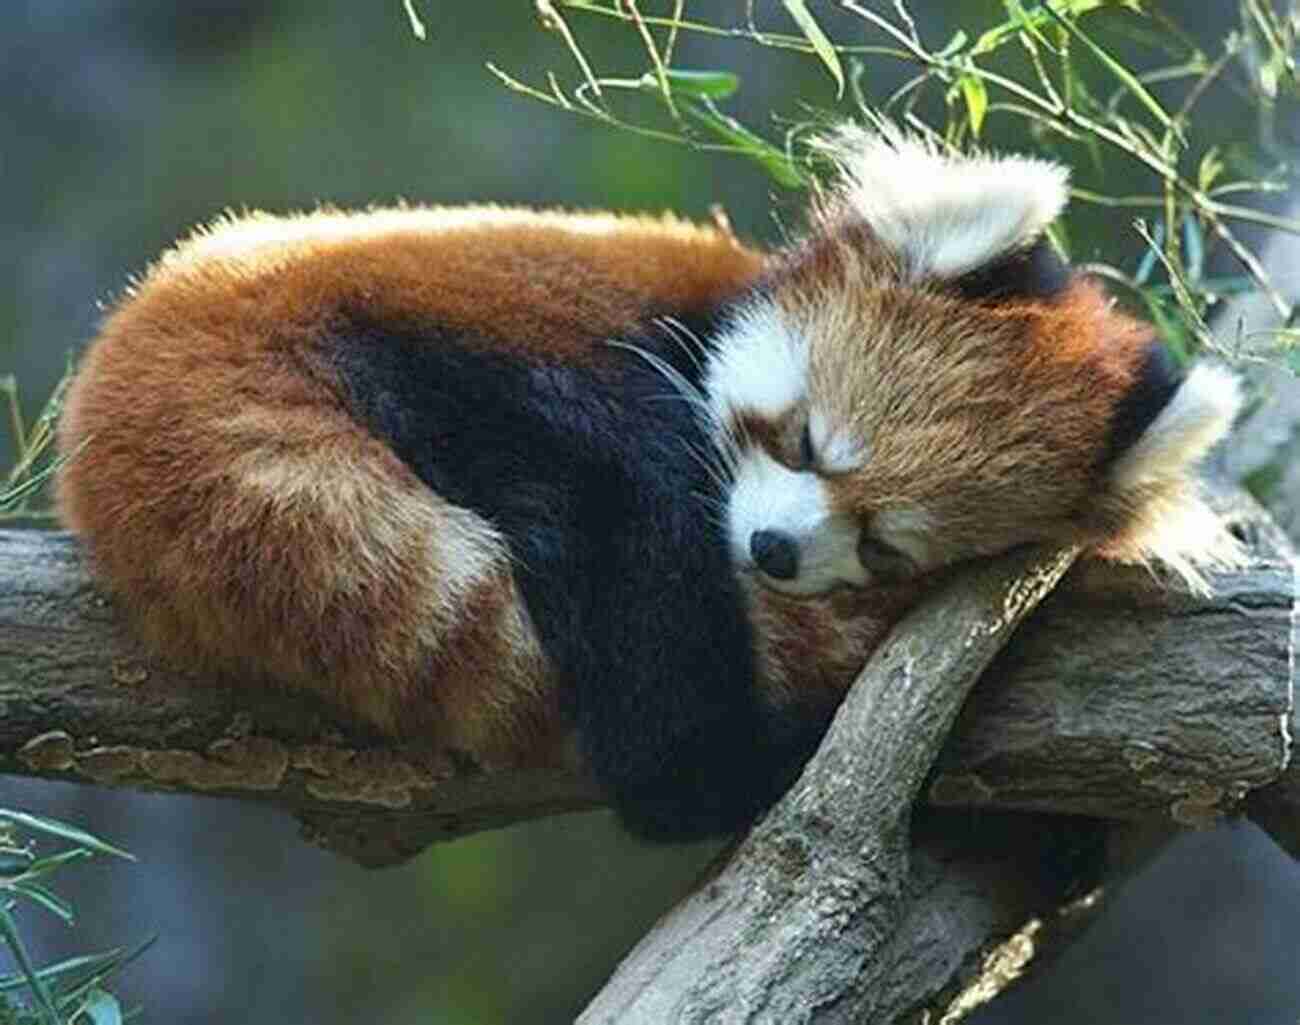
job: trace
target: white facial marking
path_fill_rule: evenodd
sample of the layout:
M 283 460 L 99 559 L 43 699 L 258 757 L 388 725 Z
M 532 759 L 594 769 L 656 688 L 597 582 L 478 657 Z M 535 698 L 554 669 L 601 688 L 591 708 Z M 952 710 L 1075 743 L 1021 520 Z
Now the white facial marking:
M 705 389 L 716 422 L 725 423 L 733 413 L 744 411 L 776 419 L 804 398 L 807 390 L 808 368 L 808 349 L 806 340 L 789 328 L 776 307 L 769 302 L 756 302 L 742 309 L 733 325 L 721 334 L 715 349 L 708 358 L 705 374 Z
M 834 427 L 822 411 L 815 408 L 809 414 L 809 430 L 818 469 L 829 474 L 848 473 L 862 468 L 870 458 L 866 443 L 858 438 L 846 427 Z
M 813 473 L 791 471 L 760 449 L 751 449 L 741 458 L 732 487 L 727 510 L 733 556 L 738 566 L 754 569 L 750 548 L 752 535 L 759 531 L 777 531 L 791 538 L 798 546 L 798 574 L 790 580 L 763 579 L 773 588 L 795 594 L 817 594 L 840 584 L 864 585 L 868 580 L 857 554 L 859 528 L 851 518 L 835 515 L 828 502 L 825 486 Z
M 911 279 L 958 276 L 1036 239 L 1063 208 L 1067 200 L 1068 171 L 1060 165 L 1022 157 L 948 155 L 929 140 L 907 133 L 883 119 L 873 130 L 851 124 L 821 143 L 841 165 L 841 194 L 847 205 L 902 257 Z

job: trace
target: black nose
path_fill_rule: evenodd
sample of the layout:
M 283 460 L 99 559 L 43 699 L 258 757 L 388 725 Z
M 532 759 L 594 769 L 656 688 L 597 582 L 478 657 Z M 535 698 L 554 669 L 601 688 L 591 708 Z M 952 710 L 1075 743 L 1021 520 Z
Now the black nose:
M 755 563 L 762 572 L 775 579 L 786 580 L 793 579 L 797 575 L 799 558 L 798 545 L 792 537 L 779 531 L 763 530 L 751 534 L 750 550 Z

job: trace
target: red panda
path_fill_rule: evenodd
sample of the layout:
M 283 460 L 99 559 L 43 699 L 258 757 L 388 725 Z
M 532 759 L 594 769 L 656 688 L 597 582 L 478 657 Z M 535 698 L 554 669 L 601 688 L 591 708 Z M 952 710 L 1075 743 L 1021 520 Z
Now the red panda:
M 950 156 L 893 130 L 845 129 L 827 143 L 840 174 L 815 202 L 806 236 L 771 254 L 679 219 L 474 207 L 227 217 L 168 251 L 117 303 L 79 366 L 62 419 L 58 501 L 66 522 L 81 535 L 97 574 L 156 652 L 242 680 L 315 691 L 352 720 L 400 737 L 426 738 L 482 764 L 504 765 L 573 734 L 579 755 L 633 832 L 654 840 L 691 838 L 738 829 L 774 800 L 812 750 L 837 702 L 882 634 L 945 566 L 1035 540 L 1085 545 L 1118 559 L 1160 558 L 1189 574 L 1231 544 L 1198 497 L 1190 466 L 1226 429 L 1239 401 L 1232 377 L 1203 365 L 1182 382 L 1152 334 L 1059 260 L 1043 233 L 1066 201 L 1065 171 L 1033 159 Z

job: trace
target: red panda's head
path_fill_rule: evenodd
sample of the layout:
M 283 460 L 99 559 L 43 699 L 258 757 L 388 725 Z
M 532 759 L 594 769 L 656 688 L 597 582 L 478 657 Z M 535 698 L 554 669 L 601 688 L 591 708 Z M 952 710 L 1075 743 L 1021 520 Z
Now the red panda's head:
M 798 595 L 896 581 L 1033 540 L 1083 544 L 1125 560 L 1163 559 L 1196 583 L 1197 565 L 1231 551 L 1232 543 L 1198 497 L 1191 466 L 1227 428 L 1240 402 L 1234 377 L 1204 364 L 1182 380 L 1148 327 L 1118 311 L 1099 286 L 1063 265 L 1043 232 L 1067 202 L 1067 172 L 1057 165 L 1025 158 L 957 157 L 886 127 L 877 133 L 846 128 L 827 144 L 842 169 L 838 182 L 817 204 L 808 237 L 788 250 L 723 330 L 705 368 L 710 417 L 732 470 L 726 503 L 727 526 L 736 561 L 775 589 Z

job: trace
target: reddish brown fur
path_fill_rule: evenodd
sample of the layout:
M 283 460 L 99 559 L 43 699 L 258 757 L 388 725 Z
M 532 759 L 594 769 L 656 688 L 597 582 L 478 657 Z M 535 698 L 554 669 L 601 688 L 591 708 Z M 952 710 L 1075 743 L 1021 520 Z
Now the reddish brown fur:
M 813 345 L 812 390 L 869 439 L 869 471 L 828 477 L 837 502 L 865 519 L 884 508 L 917 506 L 933 518 L 931 535 L 963 558 L 1041 536 L 1091 542 L 1119 531 L 1127 509 L 1096 494 L 1104 432 L 1147 343 L 1147 329 L 1113 311 L 1101 290 L 1077 280 L 1060 300 L 973 304 L 936 287 L 900 285 L 896 263 L 862 227 L 828 226 L 774 267 L 726 234 L 676 221 L 481 210 L 412 210 L 237 221 L 183 244 L 159 263 L 109 317 L 70 391 L 59 442 L 74 458 L 60 475 L 59 505 L 101 572 L 157 651 L 234 674 L 310 689 L 381 730 L 430 737 L 486 763 L 505 764 L 552 744 L 562 729 L 548 670 L 511 575 L 506 546 L 482 518 L 439 499 L 346 412 L 334 379 L 315 354 L 321 333 L 362 318 L 391 327 L 456 329 L 513 354 L 596 364 L 609 349 L 602 344 L 659 313 L 708 309 L 769 274 L 783 311 L 799 331 L 829 343 Z M 783 704 L 831 709 L 891 624 L 927 585 L 919 579 L 902 586 L 799 600 L 749 588 L 763 684 Z M 797 465 L 804 409 L 776 422 L 752 418 L 740 425 L 790 465 Z
M 388 323 L 462 328 L 506 347 L 574 360 L 597 360 L 604 342 L 656 313 L 708 307 L 752 281 L 763 259 L 720 232 L 665 219 L 566 216 L 486 209 L 479 211 L 407 211 L 240 221 L 184 243 L 155 266 L 108 318 L 71 388 L 60 430 L 61 450 L 76 455 L 60 476 L 58 494 L 64 520 L 83 537 L 95 564 L 157 651 L 227 672 L 308 688 L 384 731 L 428 733 L 479 758 L 498 761 L 529 750 L 528 738 L 559 727 L 545 666 L 510 575 L 505 547 L 484 521 L 435 497 L 391 452 L 350 418 L 312 351 L 320 332 L 361 314 Z
M 801 248 L 774 275 L 777 302 L 795 331 L 817 340 L 811 345 L 810 392 L 815 404 L 866 440 L 869 455 L 862 471 L 826 477 L 836 507 L 865 522 L 881 510 L 922 510 L 931 522 L 926 532 L 943 553 L 965 558 L 1036 539 L 1095 544 L 1113 536 L 1123 519 L 1125 498 L 1105 493 L 1101 459 L 1116 406 L 1129 388 L 1151 342 L 1151 329 L 1116 310 L 1099 285 L 1076 277 L 1061 296 L 974 302 L 934 282 L 913 285 L 899 281 L 899 268 L 865 228 L 826 225 L 836 234 L 818 236 Z M 789 448 L 783 439 L 770 450 L 783 459 Z
M 844 590 L 821 596 L 793 598 L 752 584 L 748 588 L 763 684 L 777 707 L 798 708 L 824 714 L 832 711 L 891 627 L 903 616 L 928 585 L 919 579 L 898 587 L 879 587 L 866 591 Z
M 746 443 L 761 446 L 773 455 L 780 462 L 794 470 L 802 467 L 802 437 L 807 417 L 807 409 L 801 403 L 775 419 L 753 413 L 741 414 L 730 427 L 733 432 Z

